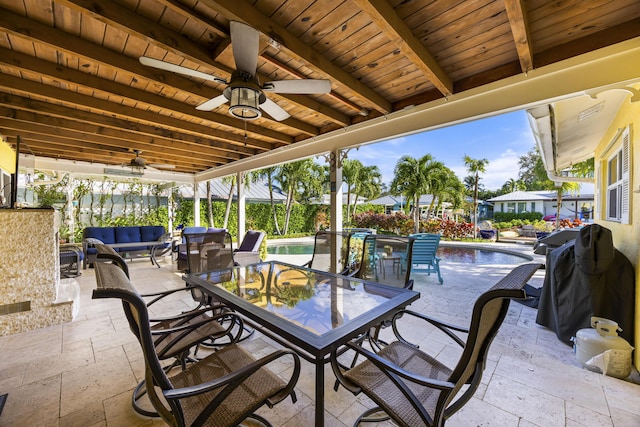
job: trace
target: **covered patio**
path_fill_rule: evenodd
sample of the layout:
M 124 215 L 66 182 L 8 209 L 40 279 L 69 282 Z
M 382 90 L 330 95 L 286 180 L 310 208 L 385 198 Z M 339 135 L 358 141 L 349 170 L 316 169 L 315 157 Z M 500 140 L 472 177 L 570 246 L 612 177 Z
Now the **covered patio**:
M 331 168 L 331 229 L 341 229 L 341 163 L 356 146 L 521 109 L 541 108 L 551 102 L 579 97 L 594 105 L 618 91 L 637 90 L 640 66 L 640 4 L 634 0 L 576 2 L 499 0 L 448 2 L 333 0 L 304 1 L 162 0 L 93 2 L 82 0 L 0 0 L 0 129 L 2 144 L 18 154 L 15 168 L 2 162 L 4 189 L 9 175 L 35 169 L 83 175 L 126 174 L 160 181 L 190 183 L 196 189 L 209 179 L 237 175 L 239 235 L 244 235 L 244 179 L 247 171 L 323 154 Z M 0 420 L 1 425 L 163 425 L 135 415 L 130 404 L 131 391 L 141 378 L 143 367 L 140 352 L 117 301 L 92 301 L 93 270 L 75 279 L 81 288 L 79 312 L 72 322 L 0 337 L 0 393 L 10 393 Z M 482 389 L 450 425 L 640 425 L 639 386 L 580 369 L 570 348 L 559 342 L 551 332 L 535 325 L 535 309 L 512 303 L 510 314 L 493 346 Z M 416 289 L 422 296 L 413 308 L 463 324 L 474 298 L 509 271 L 509 266 L 443 265 L 447 286 L 436 285 L 433 278 L 416 277 Z M 312 383 L 299 382 L 299 403 L 270 411 L 266 416 L 278 425 L 309 425 L 313 418 Z M 185 285 L 171 263 L 159 269 L 139 261 L 133 264 L 132 279 L 142 290 Z M 327 425 L 349 425 L 369 402 L 327 388 Z M 232 39 L 230 21 L 242 22 L 259 32 L 256 53 Z M 288 90 L 286 81 L 329 80 L 331 91 Z M 451 350 L 447 342 L 433 341 L 426 330 L 415 338 L 445 359 Z M 230 97 L 240 80 L 248 85 L 254 104 L 248 105 Z M 243 344 L 266 353 L 275 344 L 259 336 Z M 215 98 L 219 104 L 205 111 L 195 108 Z M 158 68 L 139 61 L 140 56 L 164 63 Z M 257 57 L 255 70 L 238 65 Z M 543 273 L 538 272 L 532 284 L 541 286 Z
M 130 331 L 119 300 L 91 300 L 91 291 L 96 286 L 92 268 L 76 279 L 80 287 L 79 313 L 73 322 L 0 338 L 0 350 L 4 356 L 0 362 L 1 389 L 9 394 L 0 422 L 4 426 L 33 425 L 73 425 L 94 426 L 117 425 L 138 426 L 165 425 L 160 421 L 136 415 L 131 406 L 131 392 L 143 375 L 143 363 L 139 345 Z M 571 348 L 560 342 L 553 333 L 535 323 L 536 309 L 512 302 L 508 316 L 490 350 L 489 360 L 480 390 L 465 407 L 447 423 L 452 426 L 486 425 L 511 426 L 631 426 L 640 424 L 640 411 L 636 403 L 640 397 L 640 387 L 636 384 L 597 374 L 583 369 L 576 360 Z M 512 269 L 514 265 L 479 265 L 442 262 L 445 285 L 439 285 L 434 275 L 414 274 L 415 288 L 422 296 L 410 307 L 460 325 L 468 324 L 471 307 L 476 297 Z M 314 417 L 314 384 L 311 364 L 305 362 L 297 389 L 298 403 L 284 402 L 272 410 L 264 408 L 259 412 L 275 425 L 284 426 L 312 425 Z M 327 368 L 325 384 L 326 426 L 350 426 L 358 415 L 372 403 L 364 397 L 356 398 L 342 388 L 337 392 L 333 391 L 333 373 Z M 143 291 L 185 286 L 180 275 L 166 257 L 160 270 L 143 261 L 129 263 L 133 282 Z M 411 335 L 425 349 L 442 360 L 453 360 L 458 350 L 449 342 L 433 338 L 433 330 L 413 328 Z M 269 354 L 278 345 L 259 334 L 242 343 L 256 354 Z M 533 256 L 530 246 L 502 244 L 504 248 Z M 545 271 L 540 271 L 528 282 L 535 287 L 541 286 Z

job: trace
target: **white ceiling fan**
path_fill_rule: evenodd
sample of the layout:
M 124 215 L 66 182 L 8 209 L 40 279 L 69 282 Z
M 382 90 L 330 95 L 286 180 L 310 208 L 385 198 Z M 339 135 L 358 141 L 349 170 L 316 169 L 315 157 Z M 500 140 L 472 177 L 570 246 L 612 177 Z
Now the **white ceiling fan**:
M 265 82 L 262 86 L 256 76 L 259 45 L 259 31 L 245 24 L 235 21 L 230 21 L 230 34 L 236 69 L 228 82 L 221 78 L 184 67 L 144 56 L 139 58 L 140 62 L 144 65 L 228 85 L 222 94 L 197 106 L 197 110 L 210 111 L 227 102 L 231 103 L 228 111 L 235 117 L 246 120 L 252 120 L 261 117 L 261 108 L 274 119 L 280 121 L 287 119 L 289 115 L 285 110 L 266 96 L 264 92 L 286 93 L 293 94 L 322 94 L 331 92 L 330 80 L 316 79 L 283 80 Z

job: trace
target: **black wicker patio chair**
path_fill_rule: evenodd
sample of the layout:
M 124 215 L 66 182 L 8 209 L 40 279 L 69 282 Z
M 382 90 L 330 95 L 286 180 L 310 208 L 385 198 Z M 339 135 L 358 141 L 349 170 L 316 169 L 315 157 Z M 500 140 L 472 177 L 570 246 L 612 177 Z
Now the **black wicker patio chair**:
M 340 383 L 354 394 L 364 393 L 379 406 L 365 411 L 355 423 L 373 421 L 377 422 L 390 418 L 397 424 L 404 427 L 429 426 L 442 426 L 447 419 L 467 403 L 479 386 L 488 354 L 489 347 L 508 311 L 510 299 L 522 299 L 527 296 L 522 287 L 542 264 L 524 264 L 515 268 L 490 289 L 478 297 L 474 306 L 469 328 L 460 327 L 445 323 L 414 311 L 402 310 L 394 316 L 392 326 L 397 340 L 383 347 L 376 353 L 362 347 L 358 340 L 347 344 L 349 349 L 366 358 L 363 362 L 353 367 L 346 367 L 337 360 L 343 349 L 333 350 L 331 357 L 332 367 Z M 399 332 L 398 323 L 400 316 L 412 316 L 430 323 L 461 347 L 461 355 L 453 369 L 405 340 Z M 375 414 L 380 412 L 383 417 L 371 418 Z M 466 340 L 459 338 L 460 333 L 466 334 Z
M 243 323 L 241 319 L 230 312 L 226 306 L 220 304 L 216 305 L 200 300 L 195 307 L 190 307 L 177 313 L 165 314 L 161 316 L 149 318 L 151 332 L 156 352 L 159 360 L 176 359 L 165 369 L 170 369 L 178 365 L 185 369 L 187 363 L 196 361 L 198 346 L 202 344 L 208 347 L 215 343 L 216 347 L 239 341 L 242 331 Z M 109 260 L 124 272 L 127 278 L 130 278 L 128 265 L 122 257 L 110 246 L 96 243 L 97 259 L 102 260 Z M 179 293 L 192 292 L 192 288 L 186 287 L 139 295 L 144 299 L 147 309 L 157 303 L 161 303 L 171 298 L 179 298 Z M 132 404 L 135 410 L 142 415 L 154 417 L 159 415 L 142 407 L 138 402 L 145 394 L 145 386 L 143 380 L 135 389 L 132 398 Z M 224 344 L 219 343 L 222 338 Z
M 146 303 L 122 270 L 116 265 L 99 262 L 96 266 L 97 289 L 93 291 L 93 298 L 117 298 L 122 300 L 123 308 L 132 330 L 141 345 L 144 357 L 146 389 L 154 408 L 170 426 L 236 426 L 246 418 L 253 418 L 266 425 L 270 425 L 266 419 L 253 413 L 265 404 L 270 407 L 290 396 L 295 403 L 296 399 L 294 388 L 300 373 L 300 358 L 291 350 L 278 350 L 258 360 L 237 344 L 233 343 L 193 363 L 188 364 L 174 375 L 167 373 L 161 364 L 154 337 L 159 331 L 152 330 Z M 267 368 L 272 362 L 279 363 L 281 358 L 292 358 L 293 369 L 287 382 Z

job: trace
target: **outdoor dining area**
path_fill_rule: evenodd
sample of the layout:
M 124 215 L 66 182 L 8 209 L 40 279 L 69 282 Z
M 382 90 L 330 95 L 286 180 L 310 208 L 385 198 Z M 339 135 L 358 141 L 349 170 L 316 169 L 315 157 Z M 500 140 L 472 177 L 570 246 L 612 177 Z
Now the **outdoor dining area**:
M 541 425 L 630 426 L 639 423 L 640 413 L 632 403 L 640 396 L 636 384 L 584 370 L 569 347 L 557 340 L 553 332 L 535 323 L 536 309 L 520 303 L 528 301 L 524 286 L 542 287 L 544 257 L 533 253 L 530 246 L 501 243 L 499 249 L 523 255 L 519 264 L 480 264 L 440 261 L 435 253 L 440 241 L 428 235 L 390 236 L 357 229 L 346 232 L 319 231 L 313 239 L 314 253 L 309 256 L 272 255 L 246 263 L 237 262 L 229 234 L 223 230 L 191 232 L 185 236 L 186 265 L 179 265 L 174 252 L 156 258 L 157 265 L 140 260 L 125 260 L 110 245 L 96 244 L 95 263 L 80 276 L 63 280 L 76 281 L 80 288 L 79 312 L 71 322 L 0 338 L 2 388 L 7 394 L 0 425 L 195 425 L 208 419 L 216 425 L 349 425 L 372 419 L 375 425 L 498 425 L 502 426 Z

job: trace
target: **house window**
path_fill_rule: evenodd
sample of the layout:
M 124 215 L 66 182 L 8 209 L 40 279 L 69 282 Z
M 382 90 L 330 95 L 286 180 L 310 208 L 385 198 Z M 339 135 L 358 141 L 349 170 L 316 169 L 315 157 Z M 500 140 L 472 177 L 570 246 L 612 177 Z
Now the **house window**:
M 525 212 L 526 210 L 526 203 L 524 202 L 518 202 L 518 207 L 517 212 L 520 213 Z
M 507 203 L 507 212 L 515 213 L 516 212 L 515 210 L 516 206 L 515 202 L 511 202 Z
M 620 136 L 621 142 L 620 147 L 604 163 L 604 175 L 606 178 L 606 197 L 604 205 L 606 209 L 605 218 L 610 221 L 620 222 L 625 224 L 629 224 L 630 200 L 630 149 L 631 149 L 629 128 L 626 128 Z
M 535 202 L 531 202 L 530 207 L 530 212 L 536 212 L 536 204 Z

